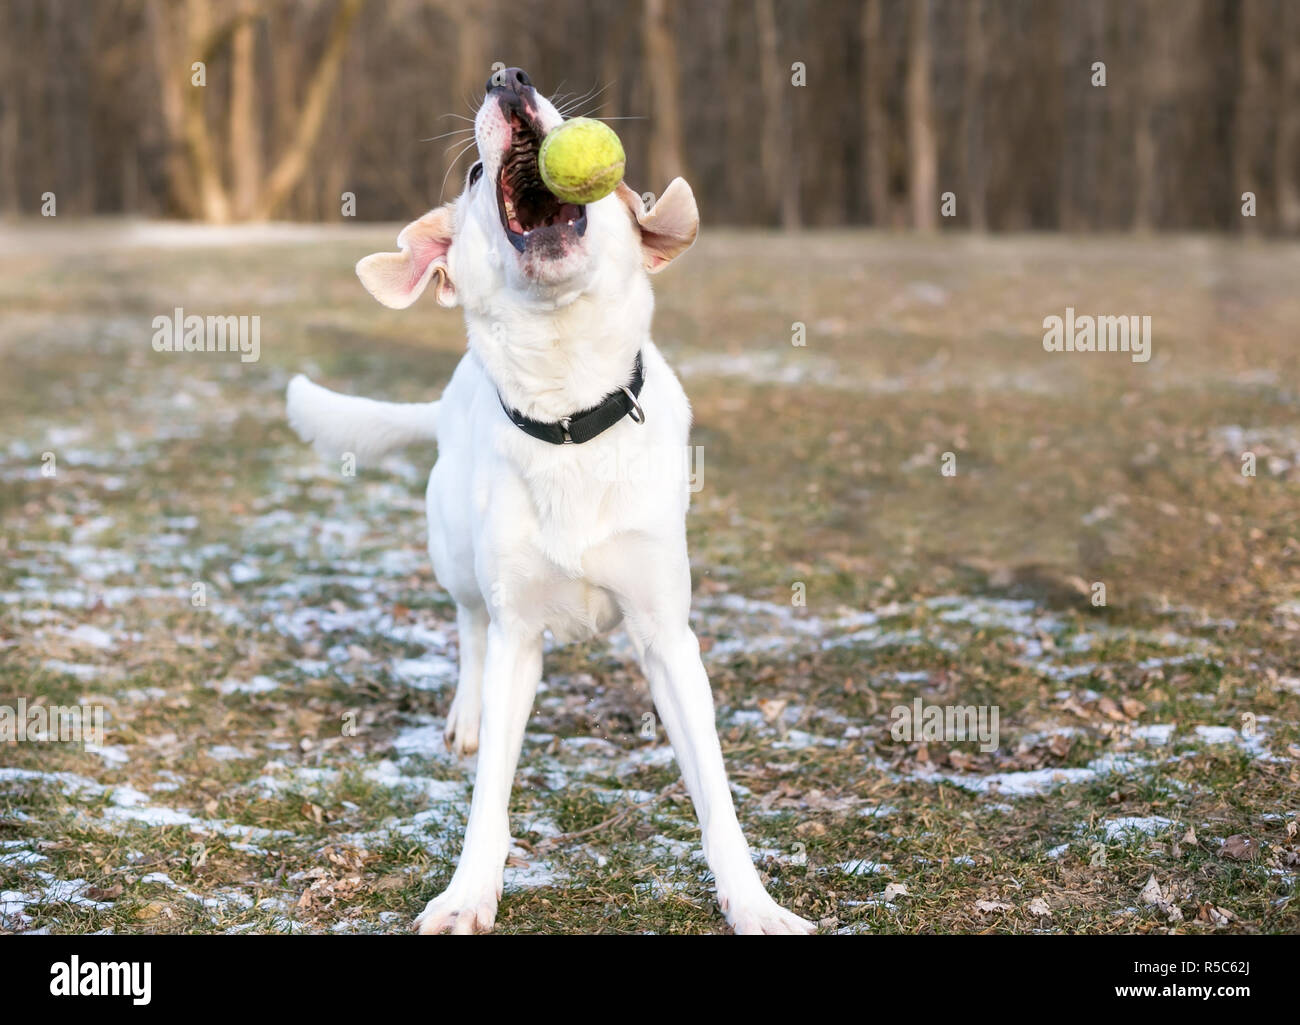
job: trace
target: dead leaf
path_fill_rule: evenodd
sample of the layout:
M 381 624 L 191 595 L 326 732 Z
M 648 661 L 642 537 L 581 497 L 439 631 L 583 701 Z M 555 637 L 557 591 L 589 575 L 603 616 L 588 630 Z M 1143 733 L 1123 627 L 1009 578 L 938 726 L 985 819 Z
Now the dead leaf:
M 890 883 L 886 885 L 883 894 L 883 900 L 886 902 L 892 902 L 896 897 L 908 895 L 908 888 L 906 884 L 902 883 Z
M 1220 849 L 1221 856 L 1235 860 L 1250 861 L 1256 857 L 1259 849 L 1257 841 L 1242 834 L 1234 834 L 1226 839 Z
M 1041 917 L 1052 917 L 1052 911 L 1043 897 L 1037 897 L 1030 901 L 1027 907 L 1029 913 Z
M 1087 719 L 1090 717 L 1088 711 L 1081 707 L 1072 695 L 1063 702 L 1061 707 L 1065 711 L 1070 712 L 1082 719 Z
M 982 914 L 993 913 L 1012 910 L 1013 906 L 1009 903 L 995 900 L 980 900 L 975 902 L 975 907 L 976 911 Z
M 1181 909 L 1174 904 L 1172 898 L 1172 891 L 1163 890 L 1152 873 L 1140 892 L 1138 898 L 1140 903 L 1157 908 L 1171 922 L 1181 921 L 1183 917 Z
M 970 771 L 978 767 L 978 763 L 976 759 L 960 751 L 954 749 L 947 752 L 947 760 L 952 767 L 960 771 Z
M 1147 707 L 1144 703 L 1132 697 L 1124 696 L 1120 702 L 1122 710 L 1127 717 L 1136 719 Z
M 1229 924 L 1238 917 L 1229 910 L 1205 902 L 1200 905 L 1196 917 L 1196 921 L 1213 925 L 1217 927 Z
M 1102 696 L 1098 702 L 1098 710 L 1109 719 L 1116 722 L 1123 722 L 1127 721 L 1127 717 L 1114 700 L 1106 696 Z
M 159 900 L 155 900 L 148 903 L 141 907 L 135 914 L 134 918 L 146 920 L 161 917 L 170 917 L 171 915 L 169 906 L 163 901 Z
M 775 723 L 781 716 L 788 703 L 788 699 L 761 698 L 757 703 L 760 711 L 765 721 L 770 724 Z

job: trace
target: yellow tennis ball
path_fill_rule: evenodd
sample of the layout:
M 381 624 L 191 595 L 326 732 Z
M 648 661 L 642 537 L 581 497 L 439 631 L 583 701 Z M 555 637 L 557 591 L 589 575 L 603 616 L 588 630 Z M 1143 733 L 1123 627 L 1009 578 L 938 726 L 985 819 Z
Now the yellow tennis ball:
M 603 122 L 587 118 L 576 118 L 566 121 L 546 135 L 540 148 L 539 169 L 544 183 L 551 193 L 565 202 L 583 205 L 595 202 L 612 192 L 623 178 L 625 163 L 624 149 L 616 133 Z

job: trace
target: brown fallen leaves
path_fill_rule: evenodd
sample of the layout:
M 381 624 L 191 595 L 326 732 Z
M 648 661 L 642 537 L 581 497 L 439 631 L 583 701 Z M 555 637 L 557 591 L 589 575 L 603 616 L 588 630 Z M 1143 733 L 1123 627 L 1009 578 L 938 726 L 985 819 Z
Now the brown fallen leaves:
M 974 905 L 975 911 L 981 915 L 998 914 L 1015 910 L 1015 905 L 1007 901 L 994 899 L 982 899 L 976 901 Z M 1024 910 L 1029 914 L 1035 917 L 1052 917 L 1053 912 L 1050 906 L 1044 898 L 1040 896 L 1032 899 L 1025 905 Z
M 1176 902 L 1178 898 L 1178 886 L 1172 882 L 1166 887 L 1161 885 L 1153 873 L 1143 887 L 1138 898 L 1141 904 L 1155 908 L 1171 923 L 1184 922 L 1184 914 Z M 1226 926 L 1238 920 L 1238 916 L 1229 909 L 1203 901 L 1197 904 L 1193 922 L 1202 925 L 1209 925 L 1217 928 Z
M 297 908 L 303 911 L 328 908 L 337 902 L 346 901 L 362 889 L 364 865 L 378 856 L 370 852 L 337 845 L 330 845 L 323 849 L 322 854 L 328 864 L 307 870 L 306 877 L 312 880 L 297 902 Z
M 1153 873 L 1142 888 L 1138 896 L 1139 902 L 1144 905 L 1154 907 L 1171 922 L 1183 921 L 1183 914 L 1181 910 L 1174 902 L 1176 898 L 1175 889 L 1172 884 L 1167 888 L 1162 887 Z
M 1217 907 L 1205 901 L 1199 907 L 1194 920 L 1200 923 L 1213 925 L 1217 927 L 1228 925 L 1238 917 L 1231 911 L 1221 907 Z
M 1254 861 L 1259 856 L 1259 844 L 1254 839 L 1243 834 L 1233 834 L 1224 841 L 1219 852 L 1222 857 L 1234 860 L 1247 861 Z
M 1121 697 L 1118 702 L 1109 696 L 1104 695 L 1092 700 L 1071 695 L 1062 702 L 1060 707 L 1079 718 L 1092 723 L 1107 721 L 1117 724 L 1127 724 L 1136 720 L 1147 707 L 1142 701 L 1127 695 Z
M 779 720 L 788 704 L 788 699 L 780 698 L 760 698 L 757 702 L 760 713 L 767 724 L 775 724 Z

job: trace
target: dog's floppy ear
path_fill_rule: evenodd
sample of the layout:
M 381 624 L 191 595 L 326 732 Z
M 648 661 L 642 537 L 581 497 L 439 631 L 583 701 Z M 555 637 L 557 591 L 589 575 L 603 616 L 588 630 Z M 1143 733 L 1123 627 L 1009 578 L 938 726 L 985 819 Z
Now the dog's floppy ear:
M 436 279 L 435 294 L 438 303 L 445 307 L 456 306 L 456 292 L 448 270 L 447 255 L 453 241 L 454 227 L 454 212 L 451 205 L 444 205 L 433 210 L 406 226 L 397 237 L 400 253 L 376 253 L 361 259 L 356 266 L 356 273 L 365 287 L 379 302 L 393 309 L 406 309 L 422 294 L 431 279 Z
M 681 177 L 673 180 L 651 208 L 646 210 L 641 198 L 624 183 L 618 184 L 617 193 L 635 219 L 640 230 L 644 265 L 649 273 L 656 273 L 693 244 L 698 234 L 699 222 L 698 208 L 691 188 Z

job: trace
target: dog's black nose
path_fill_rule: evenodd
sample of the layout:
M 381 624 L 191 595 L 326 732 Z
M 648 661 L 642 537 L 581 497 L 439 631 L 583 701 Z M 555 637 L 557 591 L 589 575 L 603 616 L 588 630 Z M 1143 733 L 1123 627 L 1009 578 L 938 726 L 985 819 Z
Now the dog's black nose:
M 507 89 L 517 93 L 522 93 L 524 89 L 532 87 L 532 83 L 529 77 L 522 69 L 513 67 L 495 71 L 486 83 L 485 90 L 488 94 L 497 89 Z

